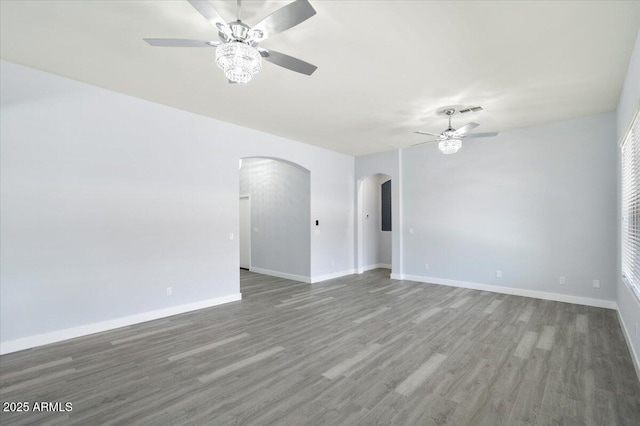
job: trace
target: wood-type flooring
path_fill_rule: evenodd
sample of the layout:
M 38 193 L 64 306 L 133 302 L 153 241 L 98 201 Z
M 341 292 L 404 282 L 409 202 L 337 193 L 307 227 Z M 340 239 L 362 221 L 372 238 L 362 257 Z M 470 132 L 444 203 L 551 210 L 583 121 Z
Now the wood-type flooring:
M 241 301 L 23 351 L 0 357 L 0 401 L 7 402 L 45 402 L 72 403 L 72 411 L 40 412 L 0 412 L 0 424 L 123 425 L 511 425 L 640 425 L 640 386 L 615 311 L 577 305 L 388 278 L 389 270 L 378 270 L 315 284 L 307 284 L 241 271 Z

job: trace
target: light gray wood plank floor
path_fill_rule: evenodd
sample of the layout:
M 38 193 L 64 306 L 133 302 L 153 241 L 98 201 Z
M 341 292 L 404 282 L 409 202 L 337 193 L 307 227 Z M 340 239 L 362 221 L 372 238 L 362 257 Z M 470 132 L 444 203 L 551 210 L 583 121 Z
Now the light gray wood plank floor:
M 6 355 L 0 358 L 0 401 L 73 402 L 73 411 L 49 413 L 0 413 L 1 425 L 51 424 L 94 425 L 100 424 L 147 425 L 340 425 L 344 424 L 451 425 L 640 425 L 640 387 L 615 311 L 465 289 L 389 279 L 387 270 L 377 270 L 312 285 L 241 271 L 242 301 Z

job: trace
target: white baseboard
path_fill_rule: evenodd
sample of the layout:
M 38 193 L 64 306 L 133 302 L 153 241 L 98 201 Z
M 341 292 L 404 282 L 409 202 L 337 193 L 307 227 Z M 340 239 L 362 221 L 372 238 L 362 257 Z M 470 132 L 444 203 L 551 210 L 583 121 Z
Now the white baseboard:
M 254 267 L 250 267 L 249 271 L 267 275 L 298 281 L 306 283 L 311 283 L 311 278 L 307 276 L 304 276 L 293 274 L 270 270 L 259 268 Z
M 403 280 L 404 279 L 402 274 L 397 274 L 391 273 L 390 276 L 391 279 L 399 280 Z
M 563 302 L 610 309 L 617 309 L 617 301 L 609 300 L 588 298 L 570 295 L 545 292 L 541 291 L 499 286 L 462 281 L 411 275 L 396 275 L 392 274 L 391 278 L 415 281 L 450 286 L 459 287 L 505 294 L 513 295 Z
M 237 293 L 206 300 L 159 309 L 129 316 L 84 325 L 80 326 L 7 341 L 0 343 L 0 354 L 2 355 L 22 350 L 70 339 L 115 329 L 166 317 L 201 309 L 241 300 L 241 293 Z
M 292 280 L 307 283 L 316 283 L 349 275 L 356 273 L 354 269 L 351 269 L 334 273 L 318 276 L 309 277 L 275 271 L 252 267 L 251 266 L 250 271 L 263 274 Z
M 371 265 L 366 266 L 359 268 L 358 267 L 357 273 L 360 274 L 371 270 L 378 269 L 390 269 L 393 267 L 389 264 L 373 264 Z
M 632 342 L 631 336 L 621 315 L 619 310 L 617 310 L 618 320 L 621 325 L 626 342 L 629 349 L 634 366 L 635 370 L 639 380 L 640 380 L 640 359 L 638 355 L 635 350 L 634 346 Z
M 324 281 L 341 277 L 355 274 L 357 272 L 353 269 L 349 269 L 349 270 L 342 271 L 325 275 L 321 276 L 313 277 L 311 279 L 311 283 L 315 283 Z

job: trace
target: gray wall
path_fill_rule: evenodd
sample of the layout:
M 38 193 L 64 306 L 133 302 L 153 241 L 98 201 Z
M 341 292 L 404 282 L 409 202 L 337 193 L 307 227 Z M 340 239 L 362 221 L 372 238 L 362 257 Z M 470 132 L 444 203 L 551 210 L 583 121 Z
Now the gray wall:
M 251 243 L 251 267 L 277 272 L 296 275 L 310 279 L 310 232 L 311 227 L 310 208 L 310 175 L 308 170 L 285 162 L 261 158 L 243 159 L 240 171 L 240 194 L 251 196 L 251 220 L 252 224 Z
M 609 113 L 534 127 L 502 132 L 498 137 L 464 141 L 462 149 L 455 155 L 442 155 L 435 144 L 406 149 L 402 155 L 404 215 L 404 274 L 431 277 L 608 300 L 615 300 L 616 203 L 615 146 L 612 142 L 615 134 L 615 114 Z M 601 280 L 601 289 L 592 288 L 593 279 Z M 557 284 L 560 276 L 566 277 L 566 285 Z M 502 270 L 503 278 L 496 278 L 496 270 Z M 430 270 L 424 270 L 424 263 L 429 263 Z M 413 227 L 414 235 L 406 232 Z
M 624 327 L 630 340 L 638 374 L 640 377 L 640 336 L 636 330 L 640 330 L 640 303 L 635 295 L 623 280 L 621 270 L 620 239 L 617 240 L 617 250 L 616 274 L 617 282 L 617 300 L 619 312 Z M 632 121 L 634 115 L 640 108 L 640 31 L 639 31 L 620 98 L 617 113 L 617 142 L 620 143 Z M 617 176 L 618 190 L 617 235 L 620 236 L 621 228 L 620 178 L 620 151 L 618 148 L 618 169 Z M 612 145 L 619 145 L 612 142 Z
M 311 216 L 320 220 L 322 232 L 311 240 L 311 276 L 316 280 L 351 272 L 354 267 L 354 158 L 113 92 L 1 60 L 0 175 L 0 333 L 2 345 L 24 338 L 28 344 L 40 342 L 47 336 L 70 335 L 64 330 L 90 330 L 96 324 L 143 314 L 239 293 L 239 247 L 237 237 L 239 226 L 239 159 L 252 156 L 282 158 L 310 170 Z M 173 296 L 166 297 L 166 287 L 173 287 Z

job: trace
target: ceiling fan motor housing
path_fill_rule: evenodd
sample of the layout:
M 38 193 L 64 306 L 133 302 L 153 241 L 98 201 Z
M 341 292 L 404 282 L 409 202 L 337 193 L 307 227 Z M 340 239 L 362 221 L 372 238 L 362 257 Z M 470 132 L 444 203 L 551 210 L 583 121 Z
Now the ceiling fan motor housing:
M 219 34 L 220 38 L 226 42 L 237 41 L 246 42 L 249 37 L 249 33 L 251 28 L 239 20 L 229 23 L 230 32 L 224 32 L 220 31 Z

